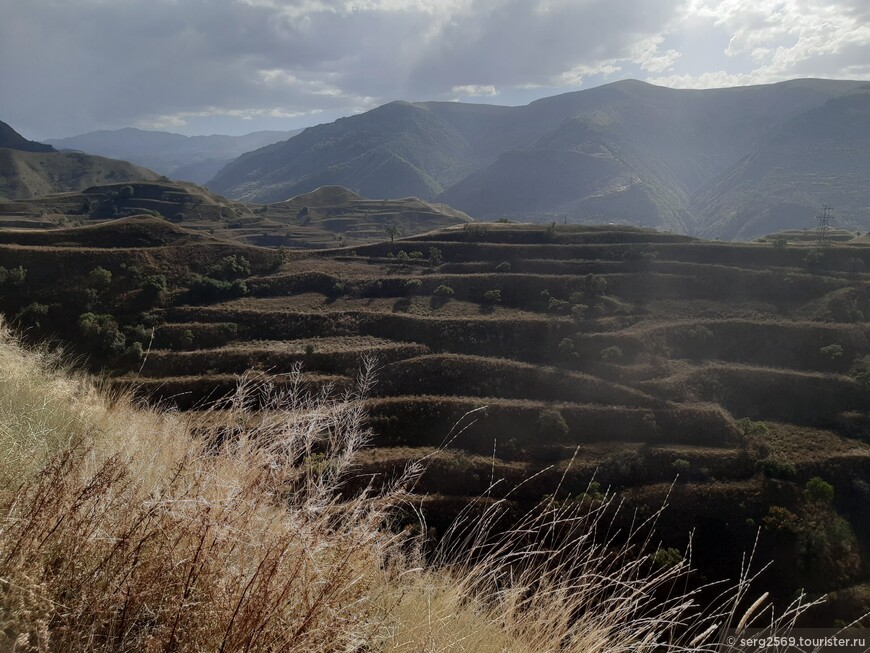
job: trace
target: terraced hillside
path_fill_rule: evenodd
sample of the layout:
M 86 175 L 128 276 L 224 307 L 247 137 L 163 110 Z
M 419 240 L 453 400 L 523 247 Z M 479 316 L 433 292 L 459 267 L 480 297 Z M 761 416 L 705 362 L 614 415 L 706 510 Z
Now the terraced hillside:
M 445 204 L 428 204 L 416 198 L 370 200 L 341 187 L 328 186 L 273 205 L 246 204 L 220 197 L 195 184 L 164 180 L 109 184 L 89 187 L 83 191 L 57 194 L 17 201 L 0 199 L 0 227 L 47 230 L 97 224 L 123 217 L 150 215 L 164 218 L 189 230 L 207 234 L 219 239 L 275 248 L 317 248 L 364 243 L 384 239 L 388 229 L 392 234 L 414 234 L 448 226 L 470 222 L 471 218 Z
M 521 507 L 555 492 L 557 500 L 583 501 L 608 486 L 624 497 L 626 518 L 650 516 L 667 497 L 670 505 L 658 527 L 665 546 L 685 547 L 693 529 L 695 562 L 712 578 L 734 573 L 761 528 L 758 557 L 777 561 L 768 583 L 785 598 L 800 585 L 820 594 L 864 581 L 870 549 L 870 339 L 869 246 L 858 240 L 817 249 L 811 244 L 728 244 L 636 229 L 473 223 L 414 237 L 342 249 L 301 251 L 280 258 L 273 250 L 217 242 L 173 225 L 174 247 L 131 243 L 124 254 L 105 249 L 101 266 L 115 275 L 111 283 L 125 310 L 131 325 L 120 329 L 148 351 L 110 359 L 123 373 L 112 381 L 188 410 L 229 393 L 245 372 L 269 374 L 278 386 L 291 367 L 302 364 L 314 389 L 348 386 L 366 356 L 378 360 L 379 382 L 369 403 L 374 448 L 364 458 L 359 482 L 384 482 L 406 463 L 448 443 L 417 489 L 430 523 L 438 530 L 472 497 L 505 495 Z M 145 274 L 172 259 L 175 273 L 149 304 L 121 266 L 134 260 Z M 4 235 L 0 266 L 27 265 L 29 245 Z M 68 244 L 64 256 L 91 257 L 80 268 L 97 265 L 101 252 Z M 64 248 L 58 243 L 41 247 L 45 257 Z M 846 601 L 837 618 L 859 608 Z M 150 340 L 138 334 L 147 317 Z M 817 488 L 832 485 L 833 500 Z
M 301 363 L 318 383 L 349 384 L 364 355 L 379 360 L 381 380 L 370 403 L 375 448 L 367 457 L 366 472 L 390 476 L 410 458 L 428 455 L 453 433 L 448 453 L 435 462 L 418 491 L 427 496 L 433 524 L 441 524 L 460 502 L 487 492 L 492 481 L 502 478 L 517 502 L 533 502 L 560 484 L 563 495 L 583 496 L 591 479 L 619 490 L 632 505 L 655 506 L 671 491 L 672 517 L 665 520 L 662 534 L 669 543 L 685 546 L 689 523 L 696 525 L 696 556 L 705 567 L 732 570 L 739 554 L 748 549 L 773 504 L 801 517 L 801 485 L 816 475 L 835 485 L 836 507 L 855 524 L 866 556 L 866 481 L 870 476 L 870 399 L 867 381 L 870 302 L 863 267 L 870 263 L 870 247 L 846 244 L 827 247 L 722 244 L 639 230 L 501 225 L 470 225 L 418 237 L 337 251 L 315 252 L 287 263 L 278 272 L 248 280 L 250 295 L 222 302 L 169 307 L 141 373 L 120 380 L 188 408 L 230 389 L 237 376 L 250 368 L 277 373 Z M 761 540 L 764 550 L 793 565 L 812 564 L 782 552 L 789 547 L 772 535 Z M 818 590 L 855 581 L 861 576 L 857 566 L 817 581 Z

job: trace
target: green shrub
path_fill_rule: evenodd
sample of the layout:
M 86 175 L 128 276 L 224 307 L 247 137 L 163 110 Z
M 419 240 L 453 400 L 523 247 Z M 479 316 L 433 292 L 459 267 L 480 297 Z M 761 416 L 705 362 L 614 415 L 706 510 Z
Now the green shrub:
M 623 254 L 623 260 L 630 265 L 637 266 L 647 266 L 658 258 L 658 252 L 652 249 L 650 245 L 646 244 L 629 247 Z
M 765 477 L 773 479 L 784 480 L 790 480 L 796 477 L 797 472 L 795 467 L 792 463 L 772 458 L 767 458 L 758 462 L 757 467 Z
M 419 279 L 408 279 L 405 283 L 405 292 L 410 295 L 419 290 L 422 285 L 422 281 Z
M 684 472 L 690 469 L 691 465 L 689 461 L 685 459 L 680 458 L 674 460 L 671 465 L 674 470 L 678 472 Z
M 142 295 L 147 300 L 153 302 L 161 298 L 164 293 L 168 290 L 168 283 L 165 275 L 160 274 L 156 275 L 150 275 L 143 280 L 142 287 Z
M 125 349 L 122 355 L 123 362 L 129 365 L 134 365 L 142 361 L 145 355 L 144 347 L 141 342 L 135 341 Z
M 439 248 L 432 246 L 434 247 L 429 247 L 429 261 L 432 265 L 436 265 L 440 264 L 443 260 L 443 256 L 442 252 Z
M 483 302 L 490 304 L 496 304 L 500 303 L 502 299 L 500 290 L 495 289 L 487 291 L 483 294 Z
M 548 302 L 548 310 L 552 312 L 556 312 L 563 313 L 569 310 L 570 303 L 565 300 L 561 300 L 554 297 L 551 297 Z
M 117 322 L 111 315 L 88 312 L 79 316 L 78 323 L 79 330 L 89 347 L 94 351 L 105 356 L 114 357 L 121 355 L 126 350 L 126 339 L 121 331 Z
M 123 331 L 127 340 L 130 341 L 149 342 L 151 339 L 152 329 L 142 324 L 135 324 L 124 327 Z
M 599 297 L 604 295 L 607 287 L 607 280 L 602 276 L 589 273 L 583 278 L 583 287 L 585 292 L 592 297 Z
M 438 297 L 451 297 L 455 294 L 453 288 L 442 284 L 437 287 L 434 291 L 433 294 Z
M 606 362 L 614 362 L 621 361 L 624 357 L 623 350 L 617 346 L 611 346 L 601 350 L 600 355 L 601 359 Z
M 221 280 L 228 281 L 251 275 L 251 266 L 249 261 L 244 256 L 230 255 L 223 258 L 216 264 L 209 269 L 208 276 Z
M 761 421 L 754 421 L 749 418 L 742 418 L 736 422 L 737 427 L 739 428 L 744 436 L 768 436 L 770 431 L 767 425 Z
M 221 300 L 244 296 L 248 293 L 248 288 L 245 282 L 240 280 L 236 280 L 231 282 L 200 275 L 194 275 L 189 282 L 189 287 L 187 295 L 189 301 L 193 303 L 197 303 Z
M 580 322 L 584 320 L 586 316 L 589 307 L 584 304 L 574 304 L 571 308 L 571 315 L 575 322 Z
M 403 229 L 400 225 L 394 224 L 389 224 L 384 226 L 384 231 L 389 237 L 391 242 L 393 242 L 395 238 L 403 233 Z
M 195 341 L 195 337 L 193 331 L 189 329 L 185 329 L 179 334 L 177 343 L 180 348 L 185 349 L 192 349 Z
M 409 259 L 413 260 L 417 260 L 422 259 L 424 255 L 421 251 L 415 250 L 414 251 L 410 251 L 408 254 Z
M 551 409 L 547 409 L 540 412 L 538 419 L 539 434 L 544 438 L 549 439 L 562 439 L 568 434 L 569 430 L 567 422 L 559 411 Z
M 21 266 L 14 268 L 8 269 L 0 265 L 0 287 L 12 287 L 24 285 L 27 273 L 25 268 Z
M 833 502 L 835 492 L 833 486 L 816 475 L 808 481 L 805 486 L 804 495 L 807 500 L 816 503 L 826 504 L 827 505 Z
M 663 570 L 670 569 L 679 565 L 683 562 L 684 558 L 681 552 L 675 548 L 672 547 L 668 548 L 658 548 L 653 556 L 653 564 L 656 569 Z
M 844 351 L 842 346 L 838 344 L 832 344 L 820 348 L 819 353 L 823 356 L 832 360 L 840 359 L 844 355 Z
M 34 328 L 38 330 L 44 326 L 49 310 L 49 306 L 36 302 L 34 302 L 22 308 L 16 313 L 16 319 L 21 325 Z
M 796 535 L 800 530 L 800 518 L 796 514 L 784 507 L 780 506 L 771 506 L 763 520 L 764 527 L 775 532 L 783 534 Z
M 410 260 L 410 258 L 408 254 L 405 250 L 401 250 L 396 254 L 396 259 L 400 261 L 406 262 Z
M 505 260 L 504 262 L 500 263 L 495 267 L 495 271 L 499 273 L 506 273 L 511 271 L 511 264 Z
M 100 292 L 104 292 L 110 287 L 112 280 L 112 274 L 110 271 L 98 266 L 89 272 L 85 280 L 86 286 Z

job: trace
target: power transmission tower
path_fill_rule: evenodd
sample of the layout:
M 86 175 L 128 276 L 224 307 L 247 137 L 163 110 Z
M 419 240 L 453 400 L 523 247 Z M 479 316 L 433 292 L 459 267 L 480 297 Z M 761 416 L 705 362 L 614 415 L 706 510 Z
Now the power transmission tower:
M 817 216 L 818 224 L 816 231 L 817 243 L 820 246 L 828 245 L 830 241 L 830 232 L 831 230 L 830 223 L 833 217 L 832 214 L 833 207 L 826 204 L 822 208 L 822 212 Z

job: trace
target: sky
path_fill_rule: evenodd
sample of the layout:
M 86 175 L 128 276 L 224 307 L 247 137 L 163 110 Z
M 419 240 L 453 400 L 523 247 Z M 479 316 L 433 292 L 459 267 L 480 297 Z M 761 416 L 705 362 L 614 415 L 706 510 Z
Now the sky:
M 31 139 L 59 138 L 95 130 L 128 127 L 171 131 L 189 135 L 295 129 L 362 112 L 393 100 L 440 100 L 512 105 L 629 78 L 680 88 L 705 88 L 775 82 L 800 77 L 870 79 L 870 2 L 866 0 L 0 0 L 0 118 Z

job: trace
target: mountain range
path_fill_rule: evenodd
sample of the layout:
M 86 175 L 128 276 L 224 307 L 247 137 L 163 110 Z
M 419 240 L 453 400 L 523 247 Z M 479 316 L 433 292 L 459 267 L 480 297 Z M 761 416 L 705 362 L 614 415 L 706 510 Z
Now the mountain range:
M 292 137 L 300 131 L 260 131 L 240 136 L 217 135 L 199 136 L 188 136 L 167 132 L 125 128 L 117 130 L 103 130 L 65 138 L 46 140 L 48 144 L 62 150 L 71 150 L 129 161 L 175 179 L 201 184 L 206 182 L 227 164 L 242 154 Z
M 631 80 L 547 98 L 519 107 L 442 102 L 394 102 L 364 113 L 306 129 L 297 136 L 239 156 L 206 183 L 210 189 L 239 200 L 274 203 L 328 184 L 340 184 L 369 197 L 414 196 L 451 205 L 479 219 L 507 218 L 541 222 L 619 222 L 711 237 L 750 239 L 784 228 L 809 227 L 821 204 L 833 204 L 839 227 L 870 228 L 870 192 L 861 180 L 870 176 L 870 86 L 866 82 L 806 79 L 767 85 L 706 90 L 671 89 Z

